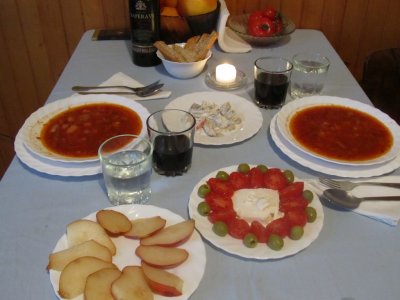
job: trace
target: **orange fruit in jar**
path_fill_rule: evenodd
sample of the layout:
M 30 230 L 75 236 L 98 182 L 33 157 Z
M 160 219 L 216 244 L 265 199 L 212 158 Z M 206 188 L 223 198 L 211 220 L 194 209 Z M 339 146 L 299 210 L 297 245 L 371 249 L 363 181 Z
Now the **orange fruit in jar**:
M 164 6 L 166 7 L 161 8 L 161 10 L 160 14 L 163 16 L 170 16 L 174 17 L 175 16 L 179 16 L 177 9 L 174 7 Z

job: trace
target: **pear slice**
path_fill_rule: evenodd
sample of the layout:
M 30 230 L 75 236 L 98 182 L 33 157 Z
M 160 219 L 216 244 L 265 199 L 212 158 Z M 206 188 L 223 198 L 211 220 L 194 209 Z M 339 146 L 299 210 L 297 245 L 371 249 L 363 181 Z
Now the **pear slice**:
M 159 216 L 154 216 L 156 217 L 143 218 L 131 220 L 132 227 L 130 231 L 126 232 L 124 235 L 128 237 L 137 238 L 144 238 L 149 236 L 157 232 L 163 228 L 164 228 L 166 222 L 167 221 Z
M 116 281 L 114 281 L 111 288 L 114 299 L 119 300 L 153 300 L 153 294 L 147 283 L 142 270 L 140 266 L 128 266 L 123 269 L 122 274 Z
M 84 219 L 82 219 L 73 222 L 67 225 L 67 238 L 69 247 L 71 247 L 82 243 L 88 240 L 92 239 L 109 249 L 112 255 L 115 255 L 116 251 L 116 247 L 107 233 L 97 222 L 92 221 Z
M 81 257 L 74 260 L 67 265 L 61 272 L 59 282 L 59 290 L 58 292 L 60 296 L 67 299 L 71 299 L 83 293 L 85 286 L 87 278 L 89 275 L 101 269 L 106 268 L 117 268 L 113 263 L 107 262 L 95 257 Z
M 136 255 L 143 261 L 151 266 L 161 268 L 170 268 L 175 267 L 181 264 L 186 261 L 189 255 L 185 249 L 169 247 L 155 246 L 145 246 L 141 245 L 136 248 Z
M 180 277 L 174 274 L 161 269 L 155 268 L 150 266 L 142 261 L 142 268 L 148 284 L 154 293 L 169 297 L 173 297 L 182 295 L 183 281 Z
M 84 291 L 84 300 L 107 300 L 114 299 L 112 295 L 111 290 L 112 283 L 120 277 L 122 273 L 118 269 L 112 268 L 105 268 L 90 274 L 87 278 L 86 283 Z
M 96 213 L 96 218 L 98 223 L 108 232 L 112 234 L 120 234 L 128 232 L 131 229 L 132 225 L 129 219 L 123 214 L 119 212 L 112 210 L 101 210 Z
M 172 247 L 176 246 L 184 242 L 189 239 L 194 230 L 195 226 L 195 221 L 191 219 L 192 220 L 187 220 L 164 228 L 155 234 L 141 240 L 139 244 L 148 246 L 149 245 L 156 245 Z
M 51 269 L 59 271 L 62 271 L 66 265 L 77 258 L 81 257 L 88 256 L 96 257 L 105 261 L 110 262 L 112 261 L 112 256 L 110 250 L 106 247 L 100 244 L 93 240 L 87 241 L 67 249 L 53 253 L 49 255 L 49 262 L 47 268 L 48 270 Z

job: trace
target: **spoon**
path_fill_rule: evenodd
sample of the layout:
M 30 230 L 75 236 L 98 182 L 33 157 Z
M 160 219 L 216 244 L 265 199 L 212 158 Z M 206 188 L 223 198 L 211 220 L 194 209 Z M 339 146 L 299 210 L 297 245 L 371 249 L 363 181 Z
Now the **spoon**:
M 350 194 L 343 190 L 337 189 L 328 189 L 323 192 L 323 194 L 329 202 L 335 205 L 349 209 L 354 209 L 359 207 L 360 203 L 364 201 L 400 201 L 400 196 L 382 196 L 360 197 L 356 197 Z
M 101 89 L 118 88 L 122 88 L 127 89 L 133 92 L 137 92 L 144 89 L 145 90 L 149 88 L 152 88 L 160 83 L 160 80 L 158 80 L 148 85 L 140 87 L 132 87 L 120 85 L 112 86 L 74 86 L 73 85 L 72 90 L 78 92 L 83 92 L 88 91 L 94 89 Z
M 161 91 L 161 88 L 165 85 L 161 83 L 154 86 L 144 88 L 139 90 L 135 92 L 103 92 L 83 91 L 79 91 L 78 93 L 83 95 L 92 94 L 105 94 L 124 95 L 130 95 L 135 94 L 140 97 L 146 97 L 157 94 L 157 93 Z

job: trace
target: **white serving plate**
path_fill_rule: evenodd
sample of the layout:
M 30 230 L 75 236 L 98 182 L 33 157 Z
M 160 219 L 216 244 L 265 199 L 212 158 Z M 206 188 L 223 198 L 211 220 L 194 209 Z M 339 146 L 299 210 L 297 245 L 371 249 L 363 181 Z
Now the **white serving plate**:
M 137 135 L 144 136 L 146 133 L 146 120 L 149 115 L 149 113 L 147 109 L 136 101 L 116 95 L 109 95 L 102 94 L 98 95 L 74 95 L 70 97 L 53 102 L 42 107 L 30 115 L 23 125 L 21 129 L 20 129 L 23 141 L 27 148 L 35 154 L 48 160 L 71 163 L 77 163 L 98 161 L 98 156 L 87 158 L 68 157 L 53 152 L 46 148 L 37 137 L 39 137 L 44 124 L 56 115 L 68 109 L 86 104 L 103 103 L 107 103 L 120 105 L 135 111 L 140 116 L 142 123 L 142 131 Z
M 237 166 L 230 166 L 225 168 L 219 169 L 203 177 L 195 186 L 190 196 L 189 205 L 188 203 L 190 217 L 194 219 L 196 223 L 196 227 L 205 239 L 206 239 L 217 247 L 228 253 L 242 257 L 251 259 L 260 260 L 278 259 L 293 255 L 306 248 L 314 241 L 316 240 L 323 226 L 324 214 L 322 206 L 317 195 L 314 192 L 314 198 L 310 205 L 316 209 L 317 213 L 317 219 L 312 223 L 307 223 L 304 228 L 304 236 L 299 240 L 295 241 L 286 237 L 284 240 L 284 247 L 278 251 L 271 250 L 266 244 L 259 243 L 255 248 L 247 248 L 241 240 L 229 236 L 221 237 L 215 234 L 212 230 L 212 224 L 208 220 L 208 218 L 199 214 L 197 210 L 198 204 L 204 200 L 197 195 L 198 188 L 210 178 L 215 177 L 218 171 L 222 170 L 230 173 L 237 170 Z M 305 189 L 313 190 L 313 187 L 306 182 L 305 182 Z M 296 181 L 300 181 L 302 180 L 296 177 Z
M 290 142 L 286 140 L 277 128 L 277 119 L 278 115 L 275 115 L 270 123 L 270 132 L 272 139 L 278 148 L 295 162 L 314 171 L 320 172 L 326 174 L 342 177 L 357 178 L 364 178 L 383 175 L 388 173 L 400 167 L 400 155 L 397 155 L 394 159 L 384 163 L 373 165 L 346 165 L 322 160 L 303 151 L 294 146 Z
M 400 126 L 386 114 L 370 105 L 357 101 L 349 99 L 329 96 L 312 96 L 295 100 L 283 106 L 277 115 L 277 126 L 284 139 L 288 141 L 293 146 L 304 153 L 325 161 L 338 164 L 359 166 L 362 165 L 377 165 L 392 160 L 400 154 Z M 319 105 L 337 105 L 351 108 L 365 113 L 381 121 L 390 131 L 393 137 L 393 145 L 388 152 L 381 156 L 370 160 L 353 162 L 332 159 L 322 156 L 299 144 L 292 135 L 288 127 L 290 119 L 295 113 L 305 108 Z
M 256 105 L 252 102 L 242 97 L 226 92 L 197 92 L 195 93 L 187 94 L 177 98 L 168 104 L 165 108 L 168 109 L 179 109 L 188 111 L 192 104 L 196 103 L 200 104 L 204 101 L 212 102 L 220 106 L 226 102 L 230 102 L 232 109 L 239 113 L 242 119 L 241 127 L 234 131 L 220 137 L 209 137 L 200 131 L 196 131 L 194 138 L 194 142 L 197 144 L 210 145 L 227 145 L 240 142 L 249 138 L 256 134 L 262 126 L 263 120 L 262 114 Z
M 181 277 L 184 281 L 183 290 L 183 294 L 178 297 L 173 297 L 173 299 L 180 300 L 188 299 L 197 288 L 201 280 L 205 270 L 206 261 L 206 257 L 204 244 L 198 232 L 195 230 L 189 240 L 178 247 L 189 251 L 189 258 L 181 265 L 168 271 Z M 166 209 L 149 205 L 122 205 L 104 209 L 111 209 L 125 214 L 129 219 L 159 216 L 167 220 L 166 226 L 168 226 L 185 220 L 182 217 Z M 117 237 L 112 239 L 117 248 L 117 253 L 113 258 L 113 262 L 120 270 L 127 265 L 140 265 L 140 260 L 135 254 L 135 249 L 139 244 L 139 240 L 122 237 Z M 50 280 L 56 294 L 59 299 L 63 299 L 58 294 L 59 280 L 61 272 L 50 269 Z M 61 251 L 68 247 L 66 234 L 64 234 L 59 240 L 54 248 L 53 252 Z M 84 218 L 89 220 L 96 221 L 96 211 Z M 166 297 L 154 294 L 154 300 L 171 299 L 171 297 Z M 74 298 L 74 300 L 83 300 L 83 295 Z

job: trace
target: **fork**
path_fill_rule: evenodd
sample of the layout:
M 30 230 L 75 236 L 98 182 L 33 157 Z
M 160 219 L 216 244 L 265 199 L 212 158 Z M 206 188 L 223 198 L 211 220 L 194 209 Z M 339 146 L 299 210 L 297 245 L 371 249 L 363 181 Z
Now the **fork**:
M 120 85 L 112 86 L 74 86 L 73 85 L 72 90 L 78 92 L 82 92 L 94 89 L 100 89 L 119 88 L 124 88 L 132 91 L 136 93 L 137 92 L 141 90 L 151 89 L 153 87 L 158 85 L 160 81 L 161 80 L 158 80 L 146 86 L 140 87 L 132 87 Z
M 331 188 L 335 188 L 340 189 L 347 191 L 349 191 L 358 186 L 363 185 L 383 186 L 395 188 L 400 188 L 400 183 L 379 182 L 360 182 L 340 181 L 324 178 L 319 178 L 319 181 L 323 184 Z
M 92 94 L 103 94 L 124 95 L 130 95 L 135 94 L 139 96 L 140 97 L 147 97 L 156 94 L 161 91 L 161 89 L 164 85 L 163 83 L 159 83 L 159 84 L 148 86 L 141 88 L 137 88 L 137 90 L 136 91 L 124 92 L 104 92 L 84 91 L 78 91 L 78 93 L 83 95 Z M 133 88 L 128 88 L 131 89 L 135 89 Z M 106 87 L 109 88 L 111 87 Z

